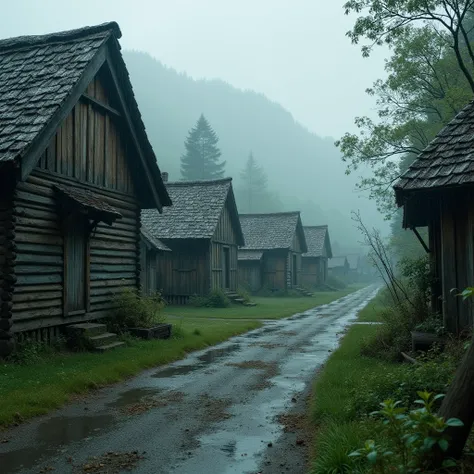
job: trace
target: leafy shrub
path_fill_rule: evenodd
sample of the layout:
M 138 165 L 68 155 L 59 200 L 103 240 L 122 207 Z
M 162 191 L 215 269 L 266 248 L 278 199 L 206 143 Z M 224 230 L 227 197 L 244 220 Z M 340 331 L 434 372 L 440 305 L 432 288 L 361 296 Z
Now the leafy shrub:
M 337 277 L 333 275 L 328 275 L 326 282 L 327 285 L 336 289 L 342 290 L 346 288 L 348 286 L 347 285 L 342 279 Z
M 417 392 L 419 398 L 415 402 L 420 408 L 409 410 L 391 399 L 386 400 L 380 404 L 381 409 L 371 414 L 382 418 L 388 443 L 377 444 L 374 440 L 367 440 L 364 447 L 351 453 L 351 457 L 364 459 L 369 467 L 369 472 L 378 473 L 386 473 L 413 474 L 421 472 L 433 465 L 437 450 L 447 451 L 450 442 L 444 431 L 449 427 L 459 427 L 464 425 L 459 419 L 453 418 L 446 420 L 436 415 L 434 408 L 436 403 L 443 395 L 434 396 L 429 391 Z M 452 460 L 448 460 L 442 466 L 447 467 L 452 467 L 457 464 Z
M 116 307 L 112 312 L 106 322 L 110 330 L 114 332 L 123 333 L 127 332 L 129 328 L 149 328 L 165 320 L 162 311 L 164 307 L 164 302 L 159 293 L 149 296 L 145 296 L 139 295 L 135 290 L 127 289 L 114 297 Z
M 15 350 L 8 356 L 7 361 L 22 365 L 27 365 L 36 363 L 40 361 L 44 358 L 62 350 L 66 348 L 66 339 L 62 336 L 58 336 L 49 341 L 39 341 L 32 339 L 27 339 L 17 342 L 15 346 Z
M 250 302 L 250 292 L 246 289 L 243 287 L 238 287 L 240 288 L 236 291 L 240 298 L 242 298 L 246 303 Z
M 212 291 L 206 296 L 201 296 L 195 295 L 191 296 L 189 300 L 189 304 L 196 307 L 224 308 L 230 306 L 230 300 L 222 290 L 217 289 Z

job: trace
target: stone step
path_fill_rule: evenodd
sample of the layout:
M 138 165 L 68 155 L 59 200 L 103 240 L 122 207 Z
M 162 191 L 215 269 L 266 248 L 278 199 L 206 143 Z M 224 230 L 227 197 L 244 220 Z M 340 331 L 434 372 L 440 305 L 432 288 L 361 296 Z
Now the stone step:
M 251 302 L 244 302 L 243 305 L 245 306 L 252 307 L 257 306 L 257 303 Z
M 95 348 L 110 344 L 116 341 L 117 339 L 117 334 L 107 332 L 96 336 L 90 337 L 89 340 Z
M 124 347 L 126 343 L 118 341 L 110 344 L 108 344 L 101 346 L 95 348 L 95 351 L 98 352 L 103 353 L 117 348 Z
M 107 332 L 107 328 L 105 324 L 95 323 L 80 323 L 67 326 L 66 331 L 71 334 L 81 334 L 82 336 L 89 337 L 97 336 L 103 334 Z
M 245 302 L 245 299 L 243 298 L 235 298 L 233 301 L 237 303 L 241 303 Z

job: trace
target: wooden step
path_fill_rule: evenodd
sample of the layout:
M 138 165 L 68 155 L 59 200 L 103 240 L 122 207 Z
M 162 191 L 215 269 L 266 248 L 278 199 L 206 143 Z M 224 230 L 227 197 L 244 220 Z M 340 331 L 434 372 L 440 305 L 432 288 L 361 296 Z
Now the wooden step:
M 71 334 L 79 334 L 86 337 L 92 337 L 97 336 L 103 334 L 107 332 L 107 328 L 105 324 L 95 323 L 81 323 L 77 324 L 70 325 L 66 327 L 66 331 Z
M 257 306 L 257 303 L 251 302 L 244 302 L 243 305 L 245 306 L 252 307 Z
M 118 342 L 113 342 L 113 343 L 101 346 L 95 348 L 95 351 L 98 352 L 102 353 L 125 346 L 125 344 L 124 342 L 116 341 Z
M 117 334 L 107 332 L 96 336 L 90 337 L 89 340 L 95 348 L 105 346 L 117 341 Z

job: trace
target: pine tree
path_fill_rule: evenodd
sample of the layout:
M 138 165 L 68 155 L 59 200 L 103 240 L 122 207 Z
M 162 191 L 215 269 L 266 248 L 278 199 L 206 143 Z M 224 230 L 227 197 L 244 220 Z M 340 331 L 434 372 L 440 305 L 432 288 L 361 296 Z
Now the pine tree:
M 224 177 L 225 161 L 219 162 L 221 151 L 217 146 L 218 140 L 217 135 L 202 113 L 195 126 L 189 132 L 185 142 L 186 153 L 181 156 L 181 171 L 182 177 L 186 180 L 216 179 Z
M 269 198 L 269 194 L 267 188 L 267 177 L 264 171 L 257 163 L 251 151 L 250 153 L 245 166 L 240 175 L 242 183 L 242 188 L 245 211 L 250 213 L 254 212 L 258 212 L 261 210 L 263 202 Z

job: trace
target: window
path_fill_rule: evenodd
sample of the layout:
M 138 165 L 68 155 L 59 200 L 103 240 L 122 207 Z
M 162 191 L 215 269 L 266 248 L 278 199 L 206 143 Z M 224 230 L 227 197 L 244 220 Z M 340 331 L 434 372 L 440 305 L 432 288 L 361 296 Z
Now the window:
M 66 226 L 64 238 L 64 316 L 70 316 L 85 313 L 87 305 L 87 297 L 89 282 L 87 259 L 88 249 L 88 242 L 87 221 L 76 214 L 69 216 Z

